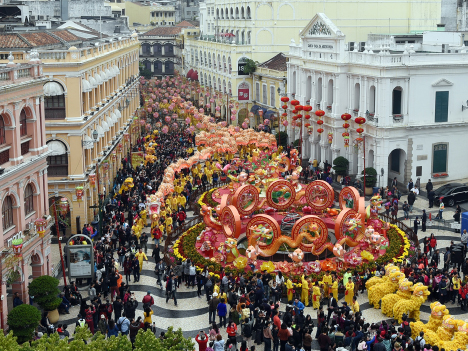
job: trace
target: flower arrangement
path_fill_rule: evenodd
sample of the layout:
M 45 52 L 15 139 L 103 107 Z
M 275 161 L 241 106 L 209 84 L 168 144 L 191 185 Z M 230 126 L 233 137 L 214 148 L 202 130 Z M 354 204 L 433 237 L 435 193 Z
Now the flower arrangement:
M 172 248 L 173 250 L 172 254 L 175 260 L 184 260 L 188 258 L 193 262 L 199 271 L 207 267 L 210 275 L 218 279 L 220 278 L 220 274 L 223 266 L 213 259 L 207 259 L 200 254 L 196 248 L 196 239 L 205 228 L 205 223 L 200 223 L 186 230 L 174 244 Z M 377 265 L 384 265 L 390 262 L 399 263 L 404 262 L 411 252 L 411 243 L 404 232 L 395 225 L 390 225 L 390 229 L 387 232 L 389 243 L 385 254 L 373 261 L 366 261 L 365 259 L 361 265 L 355 267 L 355 271 L 363 274 L 368 268 L 371 272 L 375 271 Z M 250 270 L 245 270 L 240 264 L 239 267 L 225 267 L 225 273 L 231 273 L 235 276 L 246 271 L 248 276 L 254 273 Z M 299 287 L 301 283 L 301 276 L 292 272 L 283 273 L 285 279 L 289 279 Z M 270 261 L 262 262 L 261 269 L 271 272 L 275 271 L 275 264 Z M 312 281 L 320 281 L 326 272 L 322 271 L 321 272 L 308 274 Z M 342 279 L 342 272 L 337 272 L 338 279 Z
M 212 195 L 215 190 L 220 189 L 218 188 L 214 188 L 210 190 L 203 193 L 200 197 L 197 203 L 200 207 L 200 208 L 204 205 L 214 208 L 219 205 L 218 204 L 218 203 L 212 199 Z

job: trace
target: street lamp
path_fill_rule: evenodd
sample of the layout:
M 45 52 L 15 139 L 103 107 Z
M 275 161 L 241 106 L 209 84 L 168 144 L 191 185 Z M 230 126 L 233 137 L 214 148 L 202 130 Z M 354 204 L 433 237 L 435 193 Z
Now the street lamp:
M 99 132 L 98 134 L 97 130 L 94 130 L 91 135 L 92 136 L 92 140 L 82 140 L 82 146 L 84 147 L 88 147 L 97 142 L 98 136 L 99 138 Z

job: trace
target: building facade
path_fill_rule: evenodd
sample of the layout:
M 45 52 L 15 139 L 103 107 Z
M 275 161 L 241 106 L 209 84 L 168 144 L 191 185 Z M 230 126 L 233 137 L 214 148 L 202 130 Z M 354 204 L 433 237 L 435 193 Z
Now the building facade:
M 299 43 L 291 43 L 288 66 L 288 97 L 298 99 L 302 105 L 311 105 L 313 112 L 319 109 L 325 111 L 323 133 L 317 133 L 318 125 L 312 120 L 313 131 L 307 132 L 303 125 L 299 128 L 292 125 L 293 120 L 289 117 L 287 129 L 290 141 L 302 138 L 304 151 L 303 158 L 331 162 L 338 156 L 344 156 L 350 163 L 349 170 L 351 174 L 361 174 L 364 164 L 377 170 L 380 186 L 386 186 L 389 179 L 397 178 L 405 186 L 409 180 L 420 178 L 422 183 L 426 183 L 428 179 L 448 181 L 465 178 L 468 168 L 458 161 L 463 158 L 466 132 L 468 116 L 461 104 L 465 105 L 464 85 L 468 77 L 468 54 L 463 42 L 461 33 L 438 32 L 426 32 L 420 35 L 395 36 L 372 34 L 363 45 L 364 51 L 359 52 L 357 47 L 350 51 L 351 46 L 342 31 L 323 14 L 319 14 L 302 30 Z M 352 117 L 349 130 L 350 136 L 349 148 L 345 144 L 342 114 L 349 113 Z M 363 117 L 368 120 L 363 126 L 363 141 L 356 143 L 359 136 L 356 130 L 359 126 L 354 122 L 356 117 Z M 322 28 L 318 33 L 314 28 Z
M 265 128 L 268 131 L 272 131 L 279 132 L 279 118 L 282 112 L 281 105 L 282 107 L 281 97 L 286 96 L 287 82 L 287 57 L 282 53 L 280 53 L 270 59 L 258 65 L 256 70 L 253 74 L 253 83 L 254 91 L 253 102 L 254 104 L 249 111 L 255 115 L 249 118 L 251 127 L 257 126 L 264 123 L 264 119 L 271 120 Z M 259 113 L 259 110 L 263 110 L 262 117 Z
M 150 28 L 153 26 L 164 26 L 175 25 L 176 21 L 176 10 L 174 6 L 154 3 L 147 1 L 114 1 L 116 0 L 106 3 L 112 7 L 111 12 L 117 16 L 126 16 L 128 19 L 128 23 L 131 28 L 138 28 L 138 30 L 144 30 L 141 28 Z
M 184 75 L 191 69 L 196 70 L 201 84 L 207 88 L 222 94 L 231 94 L 232 99 L 239 101 L 239 117 L 244 118 L 252 106 L 253 87 L 252 76 L 242 71 L 246 60 L 250 59 L 256 62 L 264 62 L 281 52 L 288 53 L 291 39 L 299 40 L 298 34 L 317 12 L 327 13 L 336 24 L 347 33 L 348 39 L 357 42 L 364 41 L 369 32 L 380 33 L 396 33 L 427 30 L 434 30 L 440 21 L 441 1 L 437 0 L 425 2 L 411 1 L 403 6 L 397 6 L 395 1 L 373 3 L 369 1 L 362 1 L 359 5 L 345 1 L 314 3 L 303 0 L 287 2 L 276 0 L 268 2 L 222 0 L 220 1 L 208 0 L 200 4 L 200 37 L 186 41 L 184 54 L 186 61 L 184 65 Z M 227 110 L 226 101 L 222 104 L 221 98 L 217 98 L 215 104 L 221 104 L 221 110 Z M 362 25 L 365 20 L 366 26 Z M 375 14 L 386 14 L 381 16 Z
M 187 21 L 183 21 L 175 26 L 169 26 L 157 27 L 138 36 L 141 43 L 140 56 L 140 64 L 147 70 L 151 71 L 153 76 L 159 77 L 166 76 L 173 76 L 175 70 L 180 72 L 182 61 L 182 48 L 183 43 L 179 40 L 184 28 L 189 35 L 191 31 L 195 32 L 196 27 Z
M 43 85 L 47 82 L 40 60 L 34 59 L 18 66 L 10 55 L 8 66 L 0 68 L 0 110 L 0 198 L 2 209 L 2 215 L 0 219 L 0 232 L 2 236 L 0 243 L 0 260 L 2 276 L 0 311 L 1 328 L 5 329 L 8 310 L 12 308 L 13 293 L 17 292 L 24 302 L 28 301 L 28 285 L 30 275 L 34 278 L 47 274 L 51 274 L 52 264 L 49 259 L 50 253 L 50 237 L 48 229 L 41 238 L 35 231 L 34 221 L 39 218 L 45 218 L 49 223 L 47 160 L 48 152 L 46 142 Z M 22 257 L 15 258 L 12 248 L 12 239 L 23 238 Z
M 129 129 L 135 111 L 139 106 L 139 43 L 137 35 L 99 40 L 99 35 L 90 30 L 84 35 L 93 39 L 78 38 L 79 30 L 62 30 L 58 31 L 34 33 L 29 42 L 45 44 L 49 43 L 52 47 L 48 51 L 38 46 L 19 49 L 10 48 L 17 62 L 26 62 L 30 59 L 31 51 L 37 52 L 43 64 L 44 75 L 49 79 L 44 85 L 46 141 L 49 151 L 48 161 L 49 201 L 58 196 L 67 198 L 70 205 L 70 212 L 68 222 L 71 233 L 79 233 L 83 225 L 94 220 L 98 210 L 89 207 L 98 204 L 98 193 L 106 194 L 122 158 L 130 151 L 131 136 Z M 9 37 L 7 42 L 17 45 L 19 37 Z M 69 41 L 67 45 L 63 45 L 56 37 Z

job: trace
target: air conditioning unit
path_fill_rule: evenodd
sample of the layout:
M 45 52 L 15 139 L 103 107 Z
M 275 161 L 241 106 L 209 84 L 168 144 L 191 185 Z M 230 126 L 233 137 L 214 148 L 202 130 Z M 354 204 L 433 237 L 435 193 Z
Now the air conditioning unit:
M 355 46 L 355 42 L 349 42 L 348 45 L 348 51 L 354 51 Z
M 360 42 L 359 45 L 359 52 L 363 52 L 365 49 L 366 42 Z

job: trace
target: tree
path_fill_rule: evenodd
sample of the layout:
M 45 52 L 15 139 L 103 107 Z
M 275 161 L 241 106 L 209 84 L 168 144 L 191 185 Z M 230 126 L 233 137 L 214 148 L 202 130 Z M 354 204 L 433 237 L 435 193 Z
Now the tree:
M 20 346 L 19 346 L 17 341 L 17 337 L 14 336 L 12 331 L 10 331 L 6 336 L 3 331 L 4 330 L 0 329 L 0 344 L 3 351 L 20 351 Z
M 195 349 L 195 344 L 189 338 L 185 338 L 180 328 L 174 332 L 173 327 L 169 327 L 168 331 L 165 334 L 165 339 L 161 340 L 155 337 L 153 333 L 149 330 L 145 332 L 142 330 L 139 331 L 134 345 L 134 350 L 137 351 L 191 351 Z
M 276 136 L 277 144 L 279 146 L 281 145 L 285 147 L 287 146 L 287 140 L 288 136 L 286 132 L 282 131 L 283 132 L 279 132 Z
M 149 70 L 145 68 L 140 67 L 139 72 L 140 76 L 142 76 L 146 79 L 148 80 L 151 79 L 152 75 L 152 72 Z
M 32 339 L 34 334 L 35 329 L 37 328 L 41 319 L 41 314 L 37 308 L 33 306 L 26 304 L 22 304 L 12 309 L 8 314 L 7 323 L 9 327 L 13 332 L 13 336 L 17 337 L 17 342 L 21 344 L 28 341 Z
M 248 74 L 250 74 L 255 72 L 259 63 L 259 62 L 251 60 L 252 59 L 246 59 L 245 61 L 246 63 L 244 67 L 244 72 Z
M 46 275 L 34 279 L 29 285 L 29 295 L 34 297 L 34 301 L 45 311 L 52 311 L 56 309 L 61 303 L 61 299 L 57 297 L 60 292 L 58 288 L 59 280 L 50 276 Z
M 336 175 L 346 176 L 348 169 L 349 162 L 345 157 L 341 156 L 338 156 L 333 162 L 334 166 L 332 167 L 334 170 Z
M 376 170 L 372 167 L 369 167 L 365 169 L 365 174 L 366 172 L 365 179 L 366 187 L 370 188 L 375 186 L 377 181 L 377 174 Z M 364 174 L 364 171 L 362 171 L 361 174 Z

